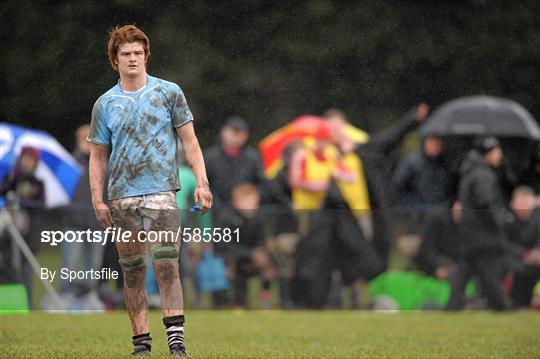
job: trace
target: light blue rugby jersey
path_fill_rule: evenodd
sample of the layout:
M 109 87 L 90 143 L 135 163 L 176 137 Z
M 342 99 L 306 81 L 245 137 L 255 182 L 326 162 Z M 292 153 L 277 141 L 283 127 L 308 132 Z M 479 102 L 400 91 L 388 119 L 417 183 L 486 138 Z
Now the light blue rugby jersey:
M 108 190 L 108 199 L 114 199 L 180 189 L 176 153 L 177 136 L 175 130 L 194 119 L 181 89 L 177 84 L 147 75 L 147 85 L 136 92 L 125 92 L 118 84 L 101 96 L 93 107 L 89 139 L 92 143 L 111 145 L 111 152 L 108 164 L 109 177 Z

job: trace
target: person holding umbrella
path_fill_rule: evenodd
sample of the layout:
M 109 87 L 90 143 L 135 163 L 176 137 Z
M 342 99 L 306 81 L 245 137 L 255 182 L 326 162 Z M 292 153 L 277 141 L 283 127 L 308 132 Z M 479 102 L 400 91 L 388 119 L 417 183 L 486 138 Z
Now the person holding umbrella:
M 40 154 L 38 150 L 32 147 L 27 146 L 22 148 L 20 154 L 16 163 L 12 170 L 5 175 L 0 185 L 0 196 L 6 196 L 9 203 L 8 207 L 12 207 L 16 209 L 20 215 L 24 215 L 28 220 L 26 226 L 22 230 L 22 234 L 25 241 L 33 253 L 37 252 L 39 248 L 39 228 L 38 224 L 39 218 L 36 210 L 44 208 L 45 202 L 44 183 L 34 175 L 40 160 Z M 21 266 L 21 273 L 19 273 L 23 284 L 28 291 L 29 305 L 32 309 L 33 284 L 32 283 L 32 268 L 27 260 L 23 259 Z
M 528 110 L 518 103 L 510 99 L 481 95 L 453 99 L 441 105 L 430 117 L 420 131 L 422 137 L 433 136 L 441 137 L 448 144 L 446 154 L 452 169 L 459 166 L 470 148 L 472 138 L 493 136 L 500 140 L 505 152 L 504 160 L 497 170 L 501 175 L 501 183 L 506 200 L 510 199 L 512 191 L 519 184 L 519 177 L 530 163 L 530 156 L 540 141 L 540 127 L 537 121 Z M 532 167 L 528 173 L 534 176 L 525 179 L 521 183 L 535 188 L 534 183 L 540 183 L 539 177 L 540 169 L 535 172 Z
M 499 141 L 494 137 L 488 137 L 477 140 L 476 147 L 467 157 L 461 167 L 461 179 L 458 192 L 458 199 L 462 204 L 462 230 L 464 239 L 461 250 L 457 273 L 450 278 L 451 293 L 447 306 L 448 310 L 458 310 L 463 308 L 465 304 L 465 288 L 470 279 L 476 277 L 483 295 L 485 296 L 489 308 L 500 311 L 510 309 L 510 303 L 503 290 L 503 280 L 506 273 L 505 261 L 507 246 L 504 230 L 504 222 L 506 211 L 505 203 L 496 169 L 501 164 L 503 153 Z

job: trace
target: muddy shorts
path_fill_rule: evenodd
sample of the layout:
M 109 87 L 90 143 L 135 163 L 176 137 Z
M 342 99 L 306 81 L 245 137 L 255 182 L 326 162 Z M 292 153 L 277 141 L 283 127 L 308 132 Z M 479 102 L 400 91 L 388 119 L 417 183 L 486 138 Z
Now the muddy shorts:
M 153 243 L 150 239 L 150 231 L 155 232 L 151 234 L 174 233 L 175 243 L 179 246 L 181 242 L 181 238 L 176 236 L 181 225 L 179 212 L 176 201 L 176 194 L 172 191 L 168 191 L 145 195 L 121 198 L 110 201 L 110 207 L 113 223 L 115 227 L 120 227 L 122 231 L 130 231 L 134 233 L 145 231 L 148 237 L 148 242 Z M 172 238 L 169 236 L 163 236 L 163 238 Z

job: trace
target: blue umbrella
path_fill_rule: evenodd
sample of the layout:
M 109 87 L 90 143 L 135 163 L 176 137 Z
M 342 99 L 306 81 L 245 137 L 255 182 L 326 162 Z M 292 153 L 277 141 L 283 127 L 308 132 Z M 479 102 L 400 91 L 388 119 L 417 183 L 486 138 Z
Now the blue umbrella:
M 69 204 L 77 185 L 82 172 L 82 169 L 78 163 L 55 138 L 45 132 L 26 128 L 6 123 L 0 123 L 0 180 L 12 169 L 18 158 L 22 148 L 27 147 L 32 147 L 40 150 L 40 161 L 36 170 L 36 177 L 42 180 L 45 186 L 45 203 L 48 208 L 61 206 Z M 0 206 L 3 206 L 4 201 L 0 199 Z

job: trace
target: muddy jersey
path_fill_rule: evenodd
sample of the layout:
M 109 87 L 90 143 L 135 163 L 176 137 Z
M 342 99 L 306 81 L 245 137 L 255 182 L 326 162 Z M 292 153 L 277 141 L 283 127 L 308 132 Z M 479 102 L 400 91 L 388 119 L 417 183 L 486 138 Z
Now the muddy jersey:
M 101 96 L 96 102 L 93 108 L 89 141 L 96 144 L 110 145 L 111 152 L 108 163 L 108 199 L 114 199 L 179 189 L 176 149 L 177 138 L 175 130 L 194 119 L 181 89 L 177 84 L 147 75 L 147 84 L 136 92 L 126 92 L 118 84 Z

